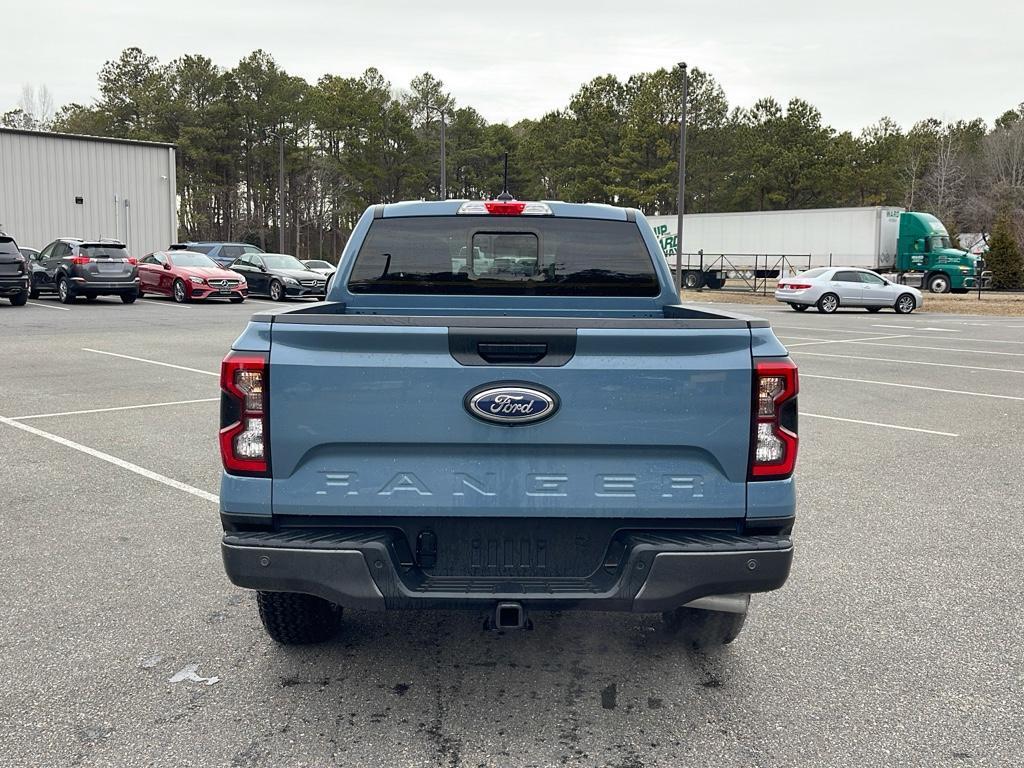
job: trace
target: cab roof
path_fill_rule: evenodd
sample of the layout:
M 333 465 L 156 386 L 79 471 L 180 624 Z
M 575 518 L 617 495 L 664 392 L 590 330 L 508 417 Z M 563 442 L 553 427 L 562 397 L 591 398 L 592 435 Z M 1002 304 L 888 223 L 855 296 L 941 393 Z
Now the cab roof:
M 405 201 L 375 206 L 375 217 L 390 218 L 394 217 L 445 216 L 458 215 L 461 207 L 468 202 L 478 202 L 465 199 L 438 201 Z M 635 210 L 598 203 L 572 203 L 545 200 L 536 202 L 542 202 L 550 208 L 552 216 L 556 217 L 596 219 L 618 221 L 627 221 L 635 218 Z M 533 202 L 535 201 L 513 201 L 517 202 Z

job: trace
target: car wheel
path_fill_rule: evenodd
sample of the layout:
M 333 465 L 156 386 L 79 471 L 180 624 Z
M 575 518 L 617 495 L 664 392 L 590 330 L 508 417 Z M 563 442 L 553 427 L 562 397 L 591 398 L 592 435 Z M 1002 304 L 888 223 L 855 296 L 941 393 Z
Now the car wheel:
M 68 280 L 65 276 L 61 276 L 58 280 L 57 287 L 58 298 L 61 303 L 68 304 L 74 303 L 76 297 L 75 296 Z
M 283 286 L 279 281 L 275 280 L 270 283 L 269 294 L 272 301 L 283 301 L 285 297 L 285 291 Z
M 808 305 L 803 304 L 791 303 L 790 305 L 795 311 L 799 312 L 803 312 L 808 309 Z
M 745 623 L 746 613 L 734 613 L 685 607 L 681 607 L 674 610 L 663 613 L 664 626 L 667 632 L 678 637 L 694 648 L 711 648 L 731 643 L 738 637 Z
M 120 296 L 122 303 L 127 304 L 134 304 L 138 297 L 137 291 L 132 293 L 122 294 Z
M 938 294 L 948 293 L 950 290 L 950 282 L 948 276 L 940 273 L 932 276 L 928 281 L 928 288 L 930 292 Z
M 835 312 L 839 306 L 839 297 L 833 293 L 827 293 L 820 297 L 817 303 L 818 312 L 830 314 Z
M 175 302 L 180 303 L 185 303 L 189 301 L 189 297 L 185 283 L 179 279 L 175 279 L 172 289 L 172 295 Z
M 876 313 L 880 311 L 882 307 L 866 307 L 866 310 L 871 313 Z
M 29 297 L 29 292 L 22 292 L 17 294 L 10 296 L 10 301 L 12 305 L 17 307 L 26 305 Z
M 90 302 L 95 302 L 98 298 L 98 296 L 94 294 L 87 294 L 86 297 L 86 301 L 92 303 Z
M 341 608 L 319 597 L 297 593 L 259 591 L 257 595 L 257 604 L 261 621 L 268 635 L 275 641 L 284 645 L 297 645 L 324 642 L 337 634 L 342 613 Z
M 916 301 L 913 295 L 905 293 L 899 296 L 894 306 L 895 311 L 900 314 L 908 314 L 914 311 L 916 307 Z
M 142 298 L 145 296 L 144 291 L 140 288 L 137 293 L 138 298 Z
M 28 298 L 34 300 L 39 298 L 40 293 L 36 285 L 35 281 L 33 281 L 28 294 Z

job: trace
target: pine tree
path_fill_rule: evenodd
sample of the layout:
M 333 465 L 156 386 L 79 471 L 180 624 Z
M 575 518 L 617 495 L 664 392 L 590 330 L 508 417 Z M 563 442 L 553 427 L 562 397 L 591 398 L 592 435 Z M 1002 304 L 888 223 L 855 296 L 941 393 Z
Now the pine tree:
M 1012 229 L 1008 213 L 1004 212 L 998 216 L 989 239 L 989 250 L 985 257 L 986 261 L 986 268 L 992 271 L 992 287 L 999 289 L 1013 289 L 1024 288 L 1024 259 Z

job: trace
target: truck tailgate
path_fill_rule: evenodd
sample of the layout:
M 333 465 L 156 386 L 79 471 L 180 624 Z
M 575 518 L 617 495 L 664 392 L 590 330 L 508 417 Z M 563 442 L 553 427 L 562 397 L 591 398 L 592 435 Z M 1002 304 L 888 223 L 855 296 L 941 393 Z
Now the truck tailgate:
M 744 517 L 751 422 L 750 329 L 575 327 L 575 354 L 563 365 L 462 365 L 452 356 L 446 324 L 273 324 L 270 359 L 270 432 L 274 515 L 337 516 L 449 516 L 715 518 Z M 540 385 L 558 394 L 561 408 L 548 421 L 511 427 L 479 421 L 467 412 L 463 398 L 477 386 L 510 381 Z

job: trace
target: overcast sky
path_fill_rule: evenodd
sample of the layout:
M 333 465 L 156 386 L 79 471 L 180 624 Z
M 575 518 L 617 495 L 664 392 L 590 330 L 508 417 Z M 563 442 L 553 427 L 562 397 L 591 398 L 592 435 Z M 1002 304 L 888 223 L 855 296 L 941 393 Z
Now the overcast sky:
M 723 86 L 731 105 L 747 106 L 769 94 L 782 102 L 798 96 L 817 106 L 832 126 L 856 131 L 886 114 L 905 127 L 926 116 L 950 120 L 982 116 L 988 123 L 1024 100 L 1024 4 L 1011 0 L 864 2 L 733 2 L 729 0 L 682 2 L 555 2 L 481 0 L 353 3 L 340 0 L 163 0 L 29 0 L 6 12 L 0 87 L 0 112 L 16 107 L 24 84 L 47 85 L 57 106 L 72 100 L 90 104 L 96 96 L 96 72 L 125 47 L 136 45 L 165 62 L 185 53 L 203 53 L 225 68 L 256 48 L 264 48 L 290 73 L 314 81 L 322 74 L 356 75 L 375 65 L 394 85 L 405 86 L 414 75 L 429 70 L 446 84 L 460 105 L 475 106 L 488 120 L 513 122 L 564 106 L 581 82 L 611 72 L 623 78 L 683 60 L 712 74 Z

